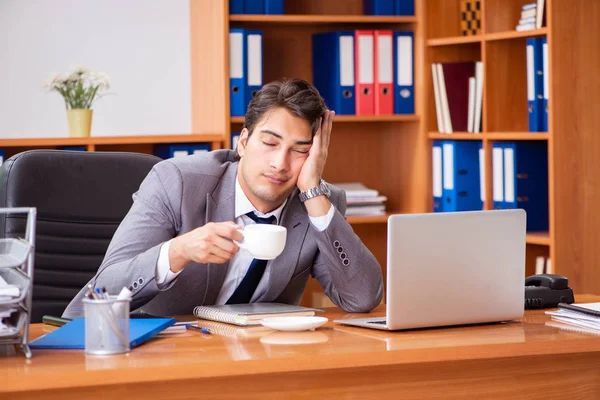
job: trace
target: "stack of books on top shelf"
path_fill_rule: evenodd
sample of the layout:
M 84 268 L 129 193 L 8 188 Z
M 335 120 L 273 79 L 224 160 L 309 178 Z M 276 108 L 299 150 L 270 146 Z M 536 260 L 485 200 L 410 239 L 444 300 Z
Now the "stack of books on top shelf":
M 385 207 L 384 203 L 388 197 L 380 195 L 378 191 L 367 187 L 361 183 L 357 182 L 349 182 L 347 183 L 333 183 L 333 185 L 345 191 L 347 200 L 347 205 L 346 216 L 368 216 L 385 215 Z
M 521 16 L 518 25 L 515 27 L 516 31 L 523 31 L 535 29 L 539 29 L 542 27 L 544 7 L 545 0 L 537 0 L 537 3 L 526 4 L 522 7 Z
M 462 132 L 479 133 L 481 129 L 481 116 L 483 92 L 483 62 L 455 62 L 453 63 L 436 63 L 432 64 L 433 83 L 438 131 L 442 133 Z

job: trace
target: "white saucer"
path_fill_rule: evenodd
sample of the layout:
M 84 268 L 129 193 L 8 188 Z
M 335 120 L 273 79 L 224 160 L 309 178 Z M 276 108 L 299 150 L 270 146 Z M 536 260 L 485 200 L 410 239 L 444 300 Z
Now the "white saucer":
M 309 316 L 289 316 L 287 317 L 274 317 L 262 319 L 260 322 L 263 326 L 273 329 L 283 331 L 302 331 L 314 329 L 321 326 L 329 320 L 325 317 Z

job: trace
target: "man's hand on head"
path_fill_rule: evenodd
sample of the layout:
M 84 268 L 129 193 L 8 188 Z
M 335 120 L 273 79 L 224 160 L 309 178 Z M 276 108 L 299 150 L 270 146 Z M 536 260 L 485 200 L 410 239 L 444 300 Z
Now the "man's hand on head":
M 326 110 L 320 121 L 320 125 L 313 138 L 313 143 L 310 149 L 309 154 L 302 168 L 298 177 L 297 185 L 300 191 L 305 191 L 317 186 L 320 182 L 327 158 L 331 132 L 335 113 L 334 111 Z

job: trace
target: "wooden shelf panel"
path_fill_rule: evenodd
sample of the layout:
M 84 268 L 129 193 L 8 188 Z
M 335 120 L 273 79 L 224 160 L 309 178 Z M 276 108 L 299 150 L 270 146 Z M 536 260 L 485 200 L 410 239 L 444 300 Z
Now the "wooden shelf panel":
M 428 132 L 428 139 L 443 140 L 482 140 L 484 136 L 481 134 L 458 132 L 449 134 L 437 132 Z
M 357 23 L 374 24 L 378 23 L 387 24 L 393 23 L 394 24 L 404 23 L 411 24 L 417 23 L 417 17 L 411 16 L 381 16 L 359 15 L 268 15 L 253 15 L 237 14 L 229 16 L 229 22 L 256 22 L 274 24 L 305 24 L 309 25 L 322 24 L 342 24 Z
M 548 140 L 550 134 L 543 132 L 491 132 L 484 134 L 485 138 L 492 140 L 517 140 L 515 141 L 524 140 Z
M 359 224 L 382 223 L 387 223 L 388 218 L 392 214 L 388 214 L 373 216 L 348 216 L 347 219 L 348 222 L 353 225 Z
M 367 116 L 345 115 L 336 115 L 334 121 L 335 123 L 342 122 L 414 122 L 420 120 L 420 116 L 416 115 L 377 115 Z M 244 117 L 231 117 L 230 120 L 231 123 L 244 124 Z
M 431 47 L 464 44 L 477 43 L 489 41 L 507 40 L 541 36 L 545 36 L 548 32 L 547 28 L 542 28 L 533 30 L 519 32 L 515 31 L 498 32 L 471 36 L 457 36 L 440 38 L 428 39 L 426 44 Z
M 169 143 L 185 142 L 183 143 L 200 142 L 215 142 L 223 140 L 224 135 L 220 134 L 191 134 L 189 135 L 164 135 L 132 136 L 98 137 L 76 138 L 42 138 L 20 139 L 0 139 L 0 147 L 33 147 L 66 146 L 103 145 L 134 144 Z
M 483 35 L 476 35 L 472 36 L 458 36 L 441 38 L 427 39 L 427 45 L 432 47 L 437 46 L 442 46 L 462 44 L 480 43 L 483 39 Z
M 547 28 L 544 28 L 525 31 L 508 31 L 504 32 L 488 33 L 483 35 L 485 41 L 507 40 L 515 39 L 532 37 L 541 36 L 545 36 L 548 32 Z
M 550 246 L 550 240 L 549 233 L 547 232 L 528 232 L 526 235 L 526 243 L 529 244 L 542 245 L 546 246 Z

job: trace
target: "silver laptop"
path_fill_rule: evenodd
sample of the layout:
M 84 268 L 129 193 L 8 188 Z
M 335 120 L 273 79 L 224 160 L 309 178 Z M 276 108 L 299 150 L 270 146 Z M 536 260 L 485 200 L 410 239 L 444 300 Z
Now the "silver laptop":
M 388 218 L 386 317 L 336 320 L 336 323 L 386 330 L 395 330 L 506 321 L 520 318 L 524 312 L 524 299 L 526 214 L 523 209 L 394 215 Z

